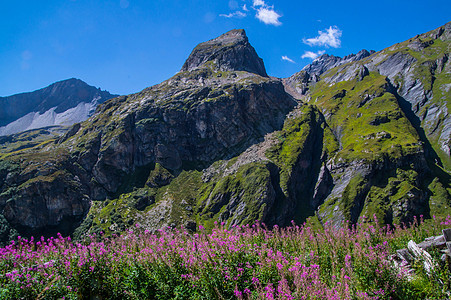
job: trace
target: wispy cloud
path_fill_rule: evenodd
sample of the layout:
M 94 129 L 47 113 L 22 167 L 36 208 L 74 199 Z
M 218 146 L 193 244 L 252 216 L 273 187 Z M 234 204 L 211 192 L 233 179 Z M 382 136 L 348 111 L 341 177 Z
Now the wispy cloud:
M 253 0 L 253 6 L 255 7 L 262 6 L 266 6 L 265 2 L 262 0 Z
M 309 51 L 305 51 L 305 53 L 300 57 L 304 59 L 305 58 L 309 58 L 313 60 L 320 56 L 321 55 L 325 53 L 325 51 L 323 50 L 316 52 Z
M 247 14 L 243 12 L 239 11 L 237 11 L 232 13 L 226 14 L 220 14 L 219 16 L 227 18 L 243 18 L 247 16 Z
M 248 4 L 244 4 L 241 6 L 241 10 L 238 10 L 239 7 L 236 1 L 230 0 L 229 3 L 229 8 L 234 11 L 227 14 L 220 14 L 219 16 L 227 18 L 240 18 L 238 19 L 244 18 L 248 15 L 247 12 L 249 12 L 251 8 L 255 13 L 255 17 L 260 21 L 268 25 L 280 26 L 282 24 L 279 19 L 282 16 L 274 10 L 274 6 L 269 6 L 271 5 L 266 4 L 265 0 L 251 0 L 252 4 L 248 9 Z
M 274 11 L 273 7 L 265 7 L 261 6 L 257 10 L 256 18 L 260 20 L 262 22 L 268 25 L 272 25 L 279 26 L 283 24 L 278 19 L 282 16 L 278 14 L 278 13 Z
M 296 63 L 296 62 L 287 56 L 282 56 L 282 60 L 288 61 L 288 62 L 292 63 Z
M 342 31 L 336 26 L 330 26 L 330 27 L 325 30 L 327 31 L 318 31 L 319 36 L 312 38 L 307 39 L 303 39 L 303 42 L 308 45 L 313 46 L 323 46 L 328 47 L 339 48 L 341 45 L 341 41 L 340 39 L 342 35 Z

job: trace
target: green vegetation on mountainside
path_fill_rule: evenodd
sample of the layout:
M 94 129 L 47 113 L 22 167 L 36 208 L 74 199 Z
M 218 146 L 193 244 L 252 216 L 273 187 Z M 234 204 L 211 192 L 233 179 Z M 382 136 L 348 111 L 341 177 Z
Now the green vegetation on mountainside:
M 431 33 L 427 33 L 398 44 L 382 51 L 380 55 L 385 55 L 388 57 L 396 55 L 403 55 L 408 58 L 413 58 L 414 60 L 409 67 L 410 72 L 406 77 L 410 76 L 414 79 L 422 83 L 422 87 L 427 95 L 427 102 L 426 102 L 411 108 L 420 119 L 422 126 L 432 147 L 442 162 L 446 170 L 451 170 L 451 160 L 449 154 L 444 152 L 440 145 L 443 141 L 438 140 L 443 130 L 443 124 L 447 119 L 451 110 L 450 86 L 451 78 L 450 65 L 449 61 L 451 50 L 451 44 L 449 40 L 437 39 Z M 398 74 L 392 82 L 398 90 L 405 90 L 409 89 L 412 82 L 406 83 L 406 78 Z M 439 109 L 441 111 L 431 120 L 425 119 L 431 109 Z M 423 99 L 413 99 L 424 101 Z
M 108 235 L 115 232 L 121 232 L 132 226 L 137 221 L 141 224 L 146 225 L 146 216 L 149 214 L 153 216 L 152 211 L 161 213 L 165 220 L 154 220 L 156 222 L 161 221 L 165 224 L 173 226 L 183 224 L 187 225 L 195 221 L 210 229 L 220 216 L 229 226 L 234 212 L 228 214 L 232 204 L 239 206 L 243 205 L 241 214 L 234 220 L 234 224 L 239 225 L 252 223 L 262 218 L 267 205 L 262 200 L 265 196 L 271 183 L 270 173 L 265 163 L 252 163 L 242 166 L 236 173 L 204 183 L 201 178 L 202 173 L 198 171 L 183 171 L 168 184 L 158 188 L 145 187 L 136 189 L 132 192 L 120 195 L 117 199 L 94 202 L 86 219 L 76 235 L 81 238 L 83 232 L 88 231 L 92 233 L 101 231 Z M 171 207 L 168 211 L 161 211 L 164 205 Z M 153 178 L 156 168 L 149 177 Z
M 408 222 L 408 220 L 416 214 L 413 207 L 409 207 L 409 200 L 417 198 L 423 193 L 424 188 L 418 180 L 418 173 L 413 170 L 408 170 L 396 169 L 396 176 L 390 177 L 386 180 L 386 184 L 375 185 L 371 186 L 370 190 L 365 200 L 364 207 L 360 216 L 370 217 L 374 215 L 380 220 L 386 223 L 392 223 L 399 224 Z M 403 208 L 408 214 L 402 212 Z
M 403 113 L 394 95 L 387 91 L 386 77 L 372 73 L 359 82 L 356 78 L 352 80 L 339 82 L 331 86 L 324 81 L 320 81 L 312 90 L 310 103 L 317 105 L 326 117 L 326 120 L 340 143 L 340 151 L 338 151 L 336 159 L 340 158 L 346 161 L 358 160 L 375 161 L 387 158 L 392 160 L 421 151 L 418 134 Z M 333 70 L 326 74 L 331 77 Z
M 213 226 L 213 222 L 219 219 L 224 222 L 229 226 L 233 221 L 234 225 L 252 224 L 256 220 L 260 220 L 264 218 L 268 203 L 265 202 L 271 197 L 270 193 L 274 193 L 271 184 L 271 175 L 266 163 L 249 163 L 239 168 L 237 172 L 220 179 L 219 181 L 208 184 L 201 189 L 198 200 L 198 209 L 200 223 L 205 223 L 209 229 Z M 242 208 L 240 215 L 234 217 L 233 214 Z
M 326 127 L 320 113 L 314 105 L 304 105 L 295 110 L 292 115 L 287 118 L 281 131 L 277 132 L 276 135 L 278 142 L 266 151 L 266 156 L 273 161 L 280 169 L 280 185 L 286 196 L 288 196 L 287 186 L 293 170 L 297 165 L 301 157 L 309 154 L 312 150 L 305 146 L 310 146 L 311 140 L 317 138 L 322 139 L 323 133 L 323 128 Z M 328 138 L 325 140 L 324 147 L 330 156 L 337 150 L 338 146 L 328 127 L 325 134 Z M 317 132 L 320 127 L 321 132 Z
M 38 151 L 48 145 L 52 145 L 53 142 L 60 136 L 67 131 L 67 127 L 54 126 L 45 128 L 30 130 L 12 135 L 4 136 L 0 136 L 0 159 L 5 159 L 7 157 L 29 152 Z
M 395 96 L 387 91 L 387 82 L 384 76 L 372 73 L 360 81 L 356 79 L 340 82 L 329 87 L 325 81 L 320 82 L 312 89 L 310 105 L 302 105 L 289 115 L 282 130 L 274 133 L 275 141 L 266 152 L 266 156 L 278 166 L 280 179 L 279 184 L 285 198 L 290 196 L 288 185 L 292 179 L 293 170 L 299 170 L 299 161 L 311 155 L 313 139 L 320 139 L 322 157 L 336 161 L 349 162 L 362 160 L 368 163 L 388 161 L 394 162 L 403 157 L 421 152 L 422 147 L 417 133 L 400 108 Z M 218 176 L 207 182 L 202 181 L 200 172 L 183 172 L 177 177 L 157 164 L 147 180 L 152 189 L 146 187 L 112 200 L 115 209 L 109 204 L 93 215 L 109 215 L 108 220 L 121 219 L 120 224 L 131 224 L 136 215 L 144 213 L 134 208 L 135 199 L 141 190 L 150 191 L 154 194 L 155 203 L 146 208 L 145 213 L 162 201 L 170 199 L 172 209 L 166 224 L 179 224 L 190 219 L 209 228 L 213 226 L 214 221 L 221 220 L 238 224 L 248 224 L 262 217 L 267 205 L 261 198 L 267 192 L 266 187 L 272 184 L 271 177 L 267 163 L 249 163 L 239 168 L 238 171 L 224 177 Z M 338 204 L 347 219 L 356 219 L 363 215 L 377 215 L 380 220 L 397 223 L 408 220 L 407 215 L 395 212 L 403 205 L 405 197 L 425 196 L 427 185 L 418 183 L 416 171 L 399 169 L 396 174 L 387 174 L 373 180 L 370 188 L 368 179 L 357 176 L 349 182 L 341 199 L 331 198 L 323 207 L 333 207 Z M 435 200 L 430 209 L 434 211 L 436 202 L 446 208 L 450 198 L 448 193 L 440 182 L 435 182 L 432 194 Z M 96 217 L 93 223 L 104 231 L 110 233 L 111 221 L 106 222 Z M 238 217 L 233 215 L 231 203 L 235 202 L 243 205 L 245 213 Z M 358 198 L 364 198 L 363 207 L 359 215 L 352 216 L 352 212 Z M 297 203 L 297 214 L 313 209 L 305 203 Z M 275 206 L 280 205 L 281 199 L 279 194 L 277 200 Z M 236 158 L 226 163 L 230 166 L 234 164 Z M 306 214 L 301 221 L 310 215 Z
M 379 219 L 389 223 L 409 222 L 415 214 L 428 216 L 448 214 L 451 203 L 450 176 L 435 163 L 428 140 L 443 162 L 445 169 L 450 170 L 451 160 L 441 147 L 449 110 L 449 42 L 424 35 L 386 49 L 361 60 L 341 65 L 318 76 L 302 72 L 291 83 L 305 90 L 308 103 L 298 103 L 284 91 L 282 83 L 278 80 L 243 71 L 224 69 L 221 61 L 210 60 L 194 68 L 190 71 L 179 72 L 165 82 L 131 95 L 118 97 L 101 104 L 89 120 L 72 128 L 59 140 L 47 133 L 48 141 L 37 138 L 30 132 L 13 141 L 0 142 L 0 210 L 9 210 L 11 219 L 31 204 L 39 202 L 44 213 L 50 212 L 59 218 L 88 214 L 74 235 L 81 238 L 86 232 L 111 234 L 123 232 L 138 223 L 151 230 L 182 225 L 194 231 L 199 224 L 211 230 L 217 220 L 227 226 L 251 224 L 260 219 L 270 225 L 286 225 L 293 219 L 300 224 L 309 218 L 319 224 L 330 220 L 333 225 L 341 225 L 343 221 L 360 222 L 364 216 L 376 215 Z M 59 202 L 53 191 L 70 191 L 72 197 Z M 15 233 L 8 224 L 0 227 L 0 236 L 9 236 Z M 429 114 L 435 120 L 420 124 L 419 120 Z M 210 52 L 205 44 L 193 50 Z M 397 76 L 393 78 L 392 66 L 398 66 Z M 73 201 L 70 208 L 64 207 L 64 201 Z M 47 205 L 50 194 L 54 203 Z M 30 212 L 23 220 L 34 216 Z M 211 51 L 218 51 L 216 44 Z

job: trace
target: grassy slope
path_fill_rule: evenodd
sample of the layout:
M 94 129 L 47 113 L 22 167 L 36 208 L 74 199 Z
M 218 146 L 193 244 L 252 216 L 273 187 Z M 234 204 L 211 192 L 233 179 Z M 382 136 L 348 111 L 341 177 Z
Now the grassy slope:
M 381 51 L 381 54 L 389 56 L 400 53 L 415 58 L 414 62 L 410 67 L 413 77 L 421 82 L 426 93 L 432 92 L 432 98 L 421 108 L 417 114 L 419 116 L 424 116 L 428 110 L 433 106 L 445 107 L 448 112 L 451 111 L 451 100 L 448 86 L 451 81 L 451 73 L 446 70 L 437 71 L 437 66 L 441 60 L 448 61 L 451 50 L 451 42 L 432 38 L 432 33 L 426 33 Z M 451 158 L 440 147 L 438 139 L 441 132 L 440 126 L 437 131 L 426 130 L 427 137 L 434 150 L 440 158 L 446 170 L 451 170 Z M 423 121 L 421 125 L 424 128 L 428 127 L 433 128 L 442 123 L 448 114 L 442 114 L 435 120 L 433 125 L 427 124 Z M 408 46 L 413 42 L 420 42 L 426 47 L 420 51 L 415 51 Z M 392 82 L 399 88 L 403 88 L 404 82 L 403 78 L 399 76 Z
M 321 111 L 327 121 L 321 125 L 323 134 L 323 153 L 337 163 L 357 161 L 371 162 L 394 161 L 404 156 L 422 151 L 418 134 L 400 109 L 395 96 L 387 90 L 387 80 L 382 76 L 372 73 L 360 80 L 354 79 L 329 86 L 323 79 L 312 88 L 310 105 L 302 107 L 299 116 L 287 119 L 283 129 L 276 134 L 279 141 L 267 153 L 268 158 L 277 165 L 280 171 L 280 186 L 286 197 L 290 197 L 287 186 L 296 164 L 314 127 L 320 123 Z M 260 216 L 263 208 L 254 202 L 263 191 L 258 188 L 270 181 L 268 168 L 263 164 L 251 164 L 241 168 L 237 173 L 206 183 L 202 182 L 200 173 L 195 171 L 184 171 L 166 187 L 133 187 L 131 182 L 116 199 L 105 202 L 95 202 L 84 226 L 111 233 L 110 227 L 123 229 L 132 224 L 138 215 L 142 215 L 163 201 L 170 200 L 172 208 L 169 223 L 192 220 L 211 226 L 224 211 L 231 198 L 235 197 L 246 203 L 249 218 L 241 219 L 241 223 L 249 223 Z M 124 130 L 122 122 L 123 113 L 145 98 L 157 98 L 169 92 L 170 86 L 183 76 L 193 80 L 200 76 L 227 77 L 232 73 L 206 69 L 188 73 L 179 73 L 170 81 L 127 97 L 118 97 L 101 105 L 93 120 L 95 126 L 84 126 L 66 145 L 75 156 L 90 149 L 100 133 L 103 133 L 102 147 L 107 147 Z M 380 219 L 398 221 L 390 217 L 392 205 L 400 202 L 406 194 L 424 191 L 432 197 L 431 213 L 441 213 L 449 208 L 450 202 L 448 181 L 442 178 L 430 178 L 427 183 L 418 182 L 418 173 L 408 168 L 395 170 L 371 187 L 363 210 L 365 214 L 377 214 Z M 438 40 L 425 41 L 430 45 L 420 54 L 407 47 L 409 41 L 399 44 L 391 50 L 383 50 L 389 55 L 401 51 L 416 58 L 415 73 L 427 89 L 432 89 L 434 97 L 431 103 L 441 103 L 449 98 L 441 86 L 450 80 L 448 72 L 431 75 L 430 65 L 449 50 L 449 43 Z M 345 190 L 340 206 L 343 211 L 349 211 L 356 197 L 367 183 L 367 179 L 356 177 Z M 158 105 L 166 108 L 186 110 L 197 103 L 184 93 L 165 97 Z M 58 161 L 67 155 L 65 148 L 60 148 L 55 156 L 49 152 L 41 158 L 31 154 L 15 156 L 35 162 L 26 168 L 36 167 L 49 160 Z M 143 211 L 135 208 L 142 197 L 151 197 L 153 202 Z M 243 86 L 265 80 L 259 77 L 250 77 L 239 81 Z M 159 121 L 151 118 L 136 121 L 136 126 L 144 126 Z M 151 176 L 172 177 L 157 166 Z M 188 212 L 182 201 L 187 202 L 194 212 Z M 215 203 L 221 196 L 228 198 L 224 203 Z M 433 139 L 432 146 L 441 155 L 436 143 Z M 332 77 L 337 68 L 324 75 Z M 330 207 L 340 199 L 331 199 Z M 217 101 L 214 97 L 204 101 Z M 210 94 L 214 95 L 215 91 L 211 89 Z M 404 83 L 399 79 L 399 86 Z
M 385 77 L 372 73 L 361 81 L 356 79 L 329 86 L 324 82 L 318 83 L 312 91 L 311 103 L 315 105 L 304 105 L 286 121 L 283 129 L 275 134 L 277 141 L 267 152 L 267 157 L 280 168 L 280 186 L 287 198 L 288 194 L 287 185 L 296 163 L 303 151 L 308 137 L 315 126 L 323 126 L 323 152 L 336 162 L 364 161 L 369 164 L 386 160 L 395 161 L 404 156 L 422 151 L 418 135 L 401 110 L 393 94 L 387 92 L 387 83 Z M 200 172 L 185 172 L 166 187 L 151 191 L 157 195 L 156 201 L 170 198 L 174 206 L 170 223 L 179 224 L 179 219 L 193 219 L 209 228 L 224 212 L 231 198 L 235 197 L 246 203 L 248 218 L 242 219 L 240 224 L 252 223 L 261 213 L 263 208 L 255 203 L 262 191 L 258 188 L 270 182 L 268 169 L 263 164 L 250 164 L 241 168 L 237 173 L 205 183 L 200 178 Z M 367 215 L 376 214 L 381 220 L 399 222 L 405 220 L 398 217 L 392 218 L 393 205 L 401 202 L 408 192 L 420 192 L 428 189 L 433 198 L 432 213 L 440 214 L 438 207 L 446 210 L 449 206 L 449 196 L 443 184 L 436 179 L 429 189 L 417 180 L 418 174 L 413 170 L 395 168 L 394 173 L 384 177 L 370 189 L 362 214 Z M 125 209 L 120 213 L 125 224 L 131 223 L 132 217 L 139 213 L 133 207 L 135 193 L 129 193 L 112 202 L 116 207 L 114 214 Z M 357 177 L 351 181 L 339 203 L 342 210 L 346 212 L 350 211 L 360 188 L 367 184 L 366 179 Z M 180 202 L 187 199 L 195 214 L 186 216 L 186 211 L 180 207 Z M 101 229 L 109 233 L 108 228 L 112 225 L 110 221 L 105 222 L 96 217 L 94 224 L 102 224 Z M 109 205 L 96 214 L 102 217 L 112 211 Z M 320 125 L 321 114 L 315 106 L 319 108 L 326 117 L 327 122 Z M 332 201 L 325 206 L 334 206 L 337 199 Z M 107 220 L 114 220 L 111 215 Z
M 331 86 L 321 80 L 312 90 L 310 103 L 317 105 L 326 116 L 327 121 L 340 142 L 340 150 L 337 154 L 336 159 L 341 159 L 345 161 L 358 160 L 374 161 L 387 157 L 395 159 L 403 155 L 420 151 L 419 138 L 415 130 L 402 112 L 394 95 L 388 92 L 386 87 L 387 83 L 385 77 L 374 73 L 372 73 L 361 81 L 353 80 L 340 82 Z M 327 74 L 332 75 L 334 70 Z
M 312 90 L 310 103 L 315 103 L 325 114 L 328 124 L 340 141 L 340 149 L 334 157 L 335 162 L 364 161 L 369 164 L 386 161 L 394 162 L 402 157 L 410 154 L 421 153 L 422 149 L 419 136 L 400 108 L 395 96 L 387 91 L 387 83 L 385 77 L 372 73 L 361 81 L 353 80 L 340 82 L 331 86 L 323 81 L 318 83 Z M 450 206 L 450 196 L 447 190 L 448 182 L 446 178 L 435 178 L 438 174 L 418 177 L 418 173 L 406 164 L 400 169 L 394 167 L 394 171 L 373 180 L 372 185 L 366 197 L 362 215 L 371 215 L 376 214 L 380 219 L 390 223 L 395 222 L 406 221 L 406 215 L 398 215 L 394 206 L 398 206 L 407 201 L 409 197 L 429 195 L 434 199 L 425 211 L 430 210 L 431 214 L 446 214 Z M 343 198 L 338 203 L 349 219 L 349 213 L 356 198 L 368 183 L 368 179 L 357 176 L 351 180 L 343 194 Z M 325 206 L 335 206 L 338 199 L 332 199 Z M 332 70 L 325 75 L 332 77 L 336 70 Z

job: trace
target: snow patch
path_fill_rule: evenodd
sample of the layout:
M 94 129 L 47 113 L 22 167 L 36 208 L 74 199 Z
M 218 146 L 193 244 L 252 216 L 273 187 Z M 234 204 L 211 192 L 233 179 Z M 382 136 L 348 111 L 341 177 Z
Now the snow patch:
M 56 113 L 55 111 L 57 107 L 52 108 L 42 114 L 38 112 L 32 112 L 0 128 L 0 136 L 4 135 L 8 135 L 28 130 L 57 125 L 65 126 L 69 126 L 86 120 L 94 113 L 96 108 L 101 97 L 95 97 L 90 103 L 82 102 L 75 107 L 69 109 L 61 113 Z

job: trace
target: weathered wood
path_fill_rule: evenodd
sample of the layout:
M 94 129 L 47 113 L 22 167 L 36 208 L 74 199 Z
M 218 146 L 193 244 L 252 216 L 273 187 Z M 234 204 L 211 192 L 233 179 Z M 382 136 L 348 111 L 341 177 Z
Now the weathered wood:
M 451 228 L 446 228 L 448 229 L 443 229 L 442 231 L 444 238 L 446 242 L 451 242 Z
M 451 256 L 450 254 L 451 252 L 451 242 L 446 242 L 446 244 L 448 252 L 447 254 Z
M 413 257 L 408 250 L 409 249 L 403 248 L 405 249 L 400 249 L 396 251 L 397 256 L 402 260 L 403 260 L 409 263 L 413 261 L 414 258 Z
M 451 228 L 442 231 L 444 235 L 428 237 L 421 243 L 417 244 L 411 240 L 408 244 L 408 249 L 400 249 L 395 252 L 397 253 L 388 257 L 390 261 L 392 261 L 395 268 L 398 269 L 401 275 L 409 279 L 413 278 L 414 271 L 411 266 L 411 263 L 416 259 L 422 260 L 426 272 L 430 275 L 435 265 L 431 256 L 426 250 L 433 248 L 441 250 L 442 253 L 446 253 L 441 258 L 441 260 L 446 262 L 451 265 Z
M 448 251 L 448 256 L 451 252 L 451 228 L 447 228 L 442 230 L 443 235 L 446 242 L 446 244 Z
M 430 274 L 432 269 L 434 268 L 434 264 L 433 263 L 432 258 L 429 253 L 418 247 L 416 243 L 415 242 L 411 240 L 408 244 L 408 248 L 412 253 L 414 256 L 418 258 L 423 260 L 423 264 L 425 269 L 428 274 Z
M 427 250 L 431 248 L 435 248 L 442 249 L 446 247 L 446 244 L 445 239 L 443 235 L 439 235 L 441 236 L 435 236 L 427 238 L 422 242 L 416 245 L 420 248 L 424 250 Z

